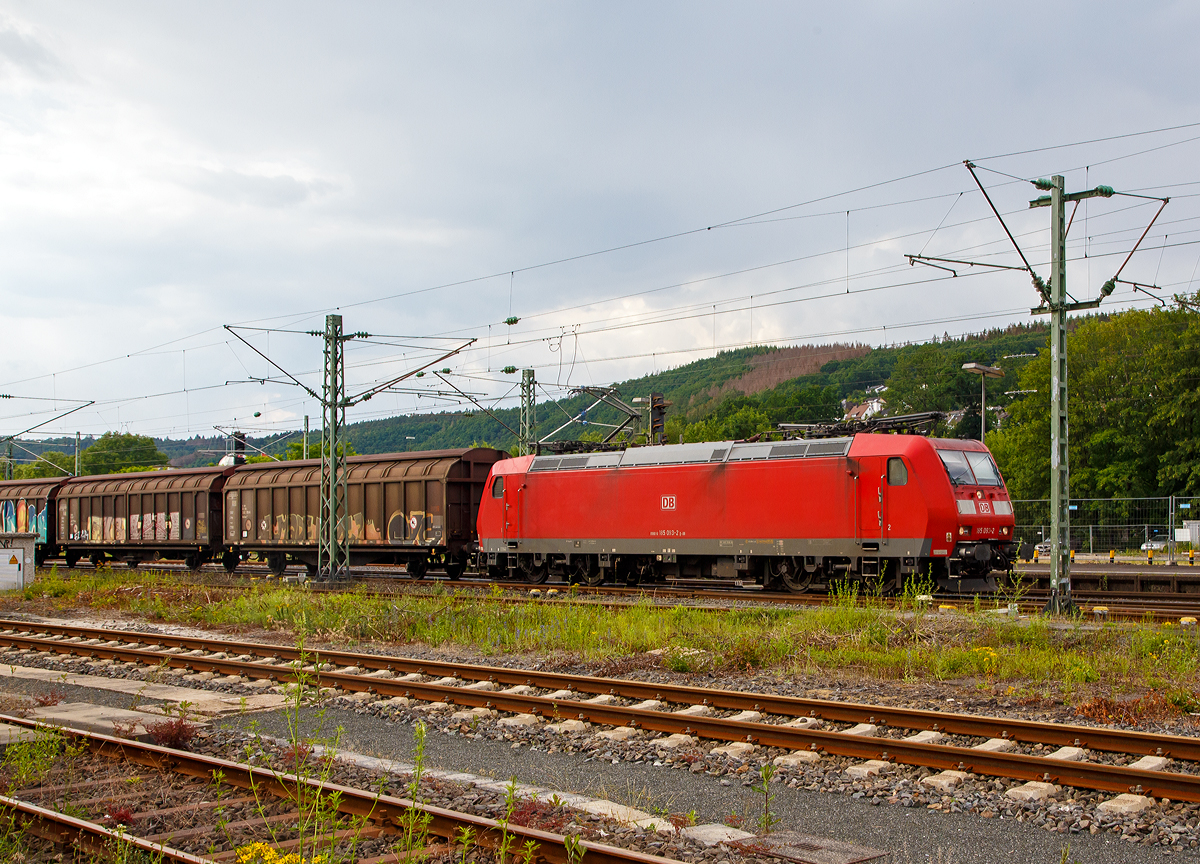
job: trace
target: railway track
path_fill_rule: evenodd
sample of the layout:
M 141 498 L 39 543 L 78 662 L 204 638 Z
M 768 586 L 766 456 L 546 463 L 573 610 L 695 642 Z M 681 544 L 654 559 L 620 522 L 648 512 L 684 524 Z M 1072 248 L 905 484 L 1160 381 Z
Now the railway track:
M 868 765 L 904 764 L 937 770 L 949 785 L 969 774 L 1200 803 L 1200 738 L 795 697 L 422 660 L 340 651 L 302 652 L 294 647 L 0 620 L 0 644 L 16 650 L 82 657 L 280 683 L 295 680 L 299 663 L 307 663 L 323 687 L 411 704 L 419 701 L 513 715 L 512 724 L 531 725 L 547 719 L 559 724 L 582 721 L 623 730 L 666 734 L 678 746 L 692 746 L 698 737 L 723 742 L 737 750 L 755 746 L 787 749 L 794 764 L 831 755 L 865 760 Z M 1061 748 L 1049 756 L 1035 754 L 1046 746 Z
M 363 820 L 364 829 L 340 829 L 316 840 L 338 842 L 341 834 L 374 837 L 384 834 L 401 835 L 417 813 L 429 833 L 451 846 L 466 828 L 473 832 L 475 844 L 497 851 L 503 842 L 510 848 L 526 848 L 525 843 L 537 844 L 529 863 L 568 864 L 582 857 L 601 864 L 665 864 L 669 859 L 532 828 L 403 798 L 335 783 L 323 776 L 309 776 L 72 728 L 47 725 L 23 718 L 0 715 L 0 722 L 13 726 L 51 731 L 84 746 L 90 754 L 139 769 L 122 778 L 126 787 L 154 782 L 153 774 L 186 777 L 181 791 L 191 794 L 190 807 L 168 806 L 139 814 L 139 821 L 154 824 L 155 818 L 189 809 L 211 817 L 214 801 L 222 801 L 219 786 L 252 795 L 225 800 L 230 803 L 255 802 L 263 794 L 279 800 L 278 814 L 219 826 L 212 824 L 176 830 L 149 837 L 116 830 L 39 805 L 22 798 L 51 797 L 62 787 L 34 787 L 0 799 L 0 807 L 35 835 L 97 855 L 112 855 L 121 843 L 161 860 L 193 864 L 211 864 L 236 858 L 229 851 L 207 858 L 166 845 L 180 839 L 195 840 L 233 828 L 262 831 L 270 823 L 287 826 L 301 816 L 290 804 L 303 800 L 309 808 L 317 798 L 346 818 Z M 401 859 L 394 854 L 359 860 L 361 864 L 389 864 Z M 297 848 L 296 840 L 270 843 L 273 849 L 284 854 Z M 200 792 L 211 803 L 196 803 Z M 259 804 L 257 812 L 268 812 Z

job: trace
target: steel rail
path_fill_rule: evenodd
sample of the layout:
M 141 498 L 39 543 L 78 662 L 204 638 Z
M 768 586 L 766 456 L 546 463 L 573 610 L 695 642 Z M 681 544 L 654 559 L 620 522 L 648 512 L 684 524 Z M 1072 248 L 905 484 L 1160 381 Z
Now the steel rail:
M 539 844 L 534 860 L 540 859 L 552 864 L 571 864 L 564 836 L 516 824 L 502 825 L 497 820 L 396 797 L 186 751 L 0 714 L 0 722 L 35 729 L 50 729 L 86 743 L 92 752 L 141 765 L 210 781 L 219 776 L 221 781 L 240 788 L 265 791 L 277 797 L 294 799 L 302 787 L 336 804 L 340 813 L 365 818 L 376 824 L 402 831 L 406 815 L 414 810 L 429 816 L 428 830 L 435 835 L 453 841 L 459 828 L 467 825 L 476 831 L 476 842 L 491 848 L 499 848 L 505 832 L 523 845 L 525 840 Z M 579 842 L 589 864 L 667 864 L 670 859 L 584 840 Z M 192 859 L 197 864 L 211 864 L 203 859 Z
M 889 761 L 1027 780 L 1045 780 L 1100 790 L 1122 792 L 1140 788 L 1153 795 L 1200 803 L 1200 775 L 1135 770 L 1118 766 L 1063 761 L 1011 753 L 990 753 L 969 748 L 924 744 L 889 738 L 867 738 L 820 730 L 711 718 L 506 693 L 327 672 L 319 673 L 318 685 L 479 707 L 558 718 L 571 717 L 606 725 L 629 726 L 669 733 L 696 734 L 718 740 L 736 741 L 747 740 L 767 746 L 823 750 L 834 755 Z M 741 699 L 728 707 L 745 707 L 747 698 L 761 700 L 757 707 L 769 710 L 772 699 L 821 705 L 825 708 L 858 710 L 858 714 L 829 719 L 861 720 L 863 710 L 873 712 L 871 718 L 880 722 L 916 716 L 935 719 L 926 727 L 972 735 L 1000 736 L 1132 753 L 1153 752 L 1181 759 L 1195 759 L 1200 739 L 999 719 L 909 711 L 881 707 L 687 688 L 666 688 Z M 80 645 L 116 658 L 137 661 L 168 659 L 228 673 L 292 677 L 287 667 L 266 667 L 242 661 L 179 657 L 132 649 Z M 636 684 L 640 691 L 633 695 L 645 696 L 657 686 Z M 630 684 L 609 679 L 582 679 L 591 683 Z M 71 649 L 70 643 L 42 642 L 46 645 Z M 911 719 L 891 725 L 915 726 Z
M 114 855 L 122 843 L 153 856 L 155 860 L 166 860 L 183 864 L 214 864 L 212 859 L 196 856 L 159 843 L 143 839 L 127 833 L 115 831 L 94 823 L 7 796 L 0 796 L 0 809 L 9 811 L 26 832 L 61 845 L 72 845 L 86 853 L 97 856 Z
M 835 722 L 862 722 L 972 736 L 1010 738 L 1016 741 L 1084 747 L 1089 749 L 1143 755 L 1162 755 L 1189 761 L 1200 761 L 1200 738 L 1024 720 L 735 691 L 393 657 L 337 651 L 301 651 L 294 647 L 216 640 L 221 652 L 267 655 L 280 666 L 233 659 L 169 654 L 146 649 L 86 644 L 0 634 L 0 642 L 65 654 L 88 654 L 154 666 L 166 661 L 171 667 L 258 678 L 294 680 L 293 670 L 279 661 L 337 665 L 453 677 L 511 685 L 523 684 L 549 689 L 706 705 L 725 710 L 752 710 L 784 716 L 814 716 Z M 475 707 L 493 707 L 518 713 L 563 713 L 554 709 L 566 705 L 589 709 L 601 707 L 571 700 L 550 700 L 545 698 L 327 671 L 315 672 L 321 686 L 337 687 L 352 692 L 372 691 L 382 696 L 413 696 Z M 127 643 L 174 643 L 173 647 L 211 651 L 215 640 L 59 625 L 42 625 L 0 620 L 0 627 L 52 630 L 62 634 L 100 634 L 91 638 L 118 636 Z M 618 706 L 604 706 L 614 711 L 632 711 Z

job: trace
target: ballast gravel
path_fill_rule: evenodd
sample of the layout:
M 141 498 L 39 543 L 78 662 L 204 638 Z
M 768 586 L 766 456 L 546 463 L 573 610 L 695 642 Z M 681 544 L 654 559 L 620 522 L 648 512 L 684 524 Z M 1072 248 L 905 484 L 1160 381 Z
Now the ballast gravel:
M 1071 857 L 1083 864 L 1145 861 L 1149 853 L 1200 859 L 1195 840 L 1197 809 L 1194 805 L 1158 805 L 1136 817 L 1096 816 L 1093 805 L 1112 796 L 1067 789 L 1059 801 L 1020 804 L 1003 798 L 1003 790 L 1018 784 L 971 777 L 951 795 L 941 795 L 918 784 L 931 771 L 901 768 L 868 781 L 852 781 L 843 771 L 852 761 L 829 756 L 808 770 L 781 769 L 771 787 L 777 827 L 893 851 L 898 862 L 1057 862 L 1068 843 Z M 339 698 L 323 709 L 304 709 L 304 727 L 311 730 L 323 721 L 325 735 L 340 728 L 339 749 L 397 760 L 411 759 L 415 721 L 428 724 L 427 755 L 429 765 L 503 780 L 513 776 L 525 783 L 614 800 L 649 812 L 694 813 L 698 822 L 733 822 L 749 829 L 762 811 L 762 795 L 750 786 L 761 761 L 784 751 L 760 750 L 748 761 L 710 756 L 712 741 L 690 751 L 665 753 L 642 734 L 620 743 L 595 737 L 596 729 L 562 737 L 546 731 L 544 725 L 506 729 L 489 722 L 470 724 L 449 721 L 449 713 L 435 714 L 376 703 L 364 707 Z M 277 735 L 287 733 L 284 717 L 277 713 L 227 718 L 219 725 Z

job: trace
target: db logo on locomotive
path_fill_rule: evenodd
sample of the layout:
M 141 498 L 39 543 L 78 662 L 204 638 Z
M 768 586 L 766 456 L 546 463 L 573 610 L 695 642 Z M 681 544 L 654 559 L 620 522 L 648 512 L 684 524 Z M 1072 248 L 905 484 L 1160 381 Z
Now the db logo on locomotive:
M 662 495 L 662 510 L 667 511 L 674 511 L 676 508 L 676 496 L 672 495 Z

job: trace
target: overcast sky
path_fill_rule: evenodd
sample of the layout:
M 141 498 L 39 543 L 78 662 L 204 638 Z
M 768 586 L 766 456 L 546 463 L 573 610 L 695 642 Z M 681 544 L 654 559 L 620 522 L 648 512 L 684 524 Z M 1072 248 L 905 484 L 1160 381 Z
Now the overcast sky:
M 430 362 L 433 349 L 475 343 L 445 363 L 456 386 L 496 398 L 517 381 L 503 366 L 534 367 L 548 397 L 573 384 L 604 384 L 751 343 L 902 342 L 1026 321 L 1037 297 L 1023 273 L 907 266 L 904 253 L 1020 263 L 961 161 L 972 158 L 1033 265 L 1048 277 L 1048 210 L 1027 210 L 1038 190 L 1014 179 L 1065 173 L 1069 190 L 1102 184 L 1173 199 L 1121 278 L 1191 291 L 1200 254 L 1200 125 L 1142 135 L 1138 133 L 1198 123 L 1197 3 L 430 3 L 0 2 L 0 288 L 4 301 L 0 393 L 24 398 L 4 402 L 0 432 L 11 435 L 88 399 L 97 403 L 36 433 L 127 431 L 178 438 L 223 427 L 294 429 L 320 409 L 301 389 L 279 382 L 280 373 L 223 328 L 223 324 L 297 331 L 322 329 L 327 312 L 343 313 L 346 330 L 389 336 L 348 350 L 352 392 Z M 1071 231 L 1069 291 L 1093 298 L 1155 213 L 1157 203 L 1117 197 L 1081 205 Z M 317 390 L 321 341 L 299 333 L 240 331 L 264 354 Z M 408 392 L 377 397 L 349 414 L 352 420 L 455 406 L 447 400 Z M 1121 286 L 1111 308 L 1154 303 Z

